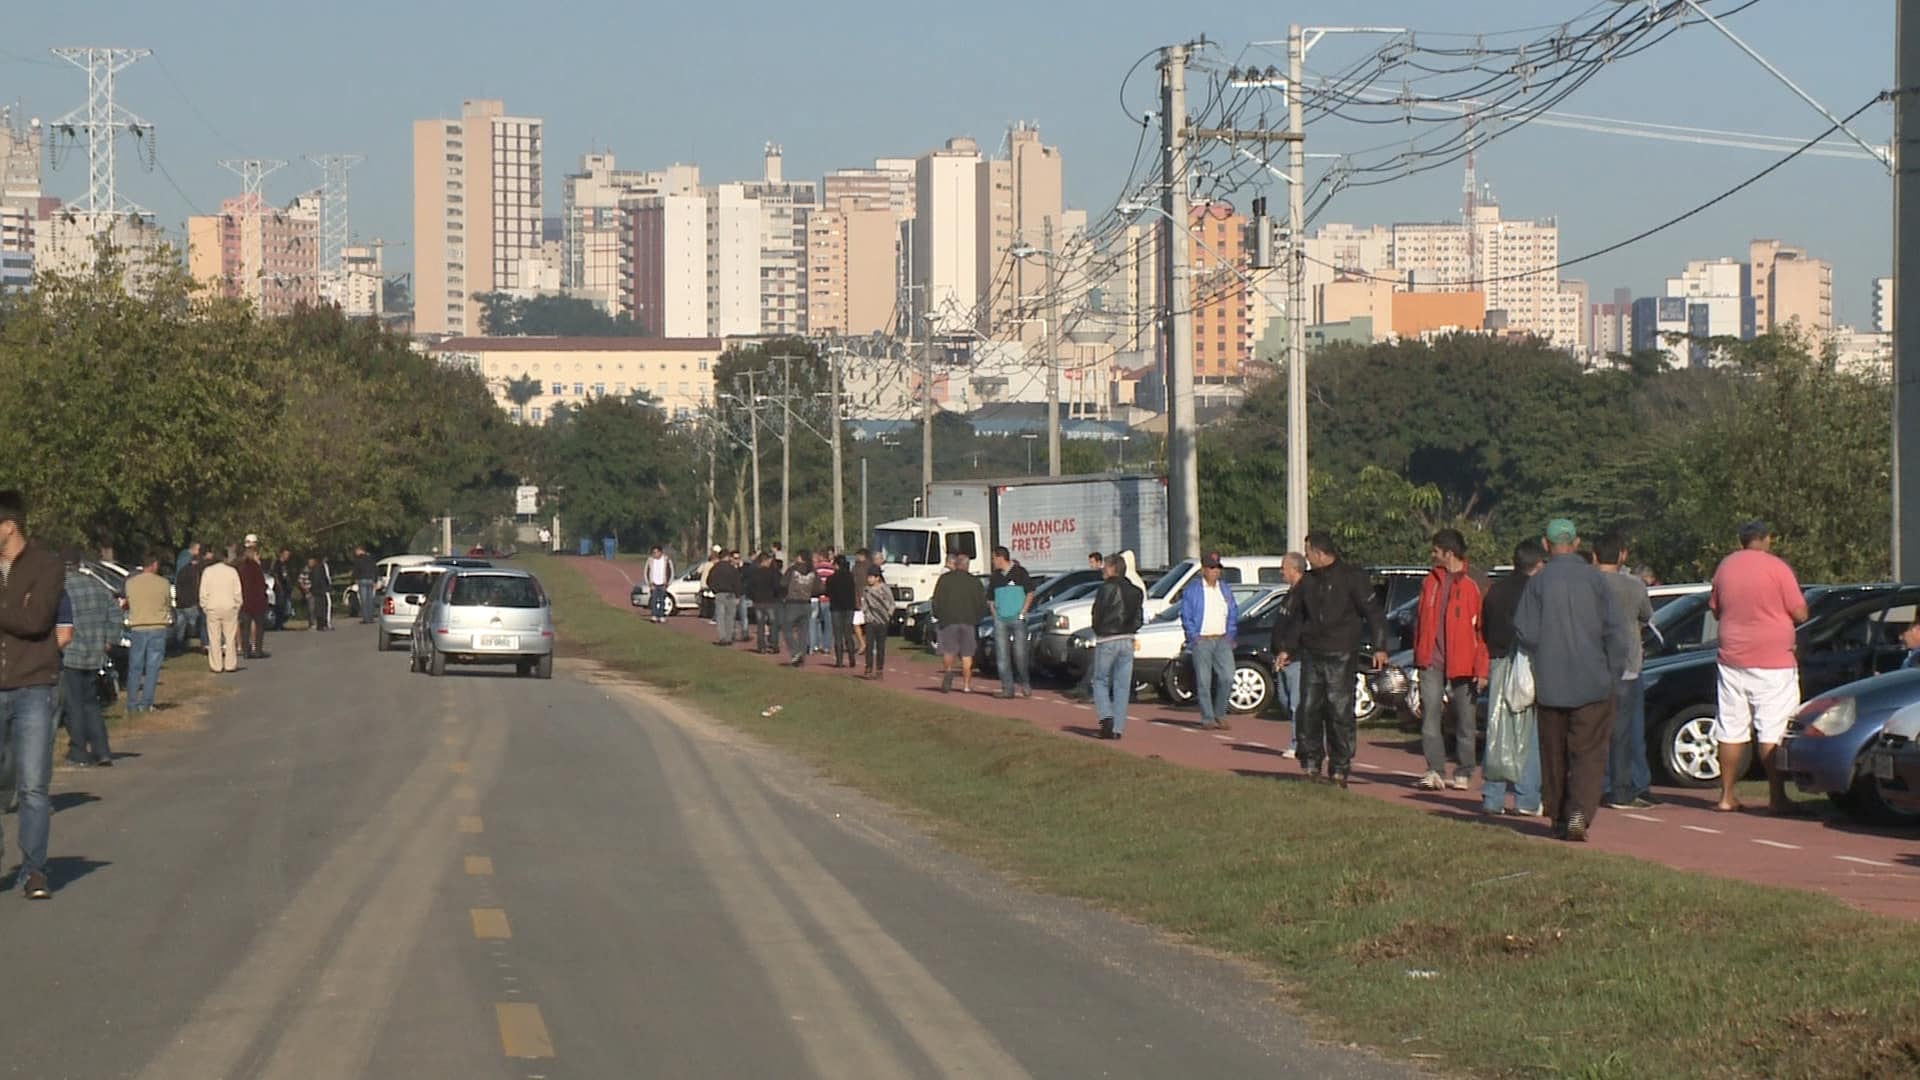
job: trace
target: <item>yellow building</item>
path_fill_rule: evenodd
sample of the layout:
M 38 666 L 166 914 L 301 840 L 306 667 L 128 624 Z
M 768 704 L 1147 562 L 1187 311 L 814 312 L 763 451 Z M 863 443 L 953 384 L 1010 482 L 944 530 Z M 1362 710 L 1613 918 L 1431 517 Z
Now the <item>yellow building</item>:
M 610 337 L 457 337 L 430 347 L 430 353 L 442 362 L 470 367 L 482 374 L 501 409 L 517 422 L 540 423 L 550 416 L 556 404 L 578 405 L 600 396 L 626 397 L 639 390 L 648 394 L 669 418 L 689 418 L 714 399 L 713 368 L 725 346 L 721 339 Z M 513 401 L 512 386 L 525 377 L 538 385 L 538 392 L 523 404 Z

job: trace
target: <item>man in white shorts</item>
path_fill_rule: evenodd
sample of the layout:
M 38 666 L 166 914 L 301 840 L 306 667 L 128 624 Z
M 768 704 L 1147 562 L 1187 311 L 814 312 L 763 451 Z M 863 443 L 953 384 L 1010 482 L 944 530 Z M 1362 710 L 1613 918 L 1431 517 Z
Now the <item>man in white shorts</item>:
M 1769 813 L 1791 814 L 1793 807 L 1785 792 L 1784 777 L 1776 768 L 1776 753 L 1799 701 L 1795 627 L 1809 617 L 1804 595 L 1790 566 L 1770 552 L 1772 537 L 1766 524 L 1756 521 L 1743 526 L 1738 534 L 1742 547 L 1722 560 L 1713 577 L 1710 605 L 1719 621 L 1717 713 L 1714 728 L 1720 765 L 1721 797 L 1715 809 L 1727 813 L 1742 809 L 1734 791 L 1747 745 L 1757 737 L 1759 757 L 1769 781 Z

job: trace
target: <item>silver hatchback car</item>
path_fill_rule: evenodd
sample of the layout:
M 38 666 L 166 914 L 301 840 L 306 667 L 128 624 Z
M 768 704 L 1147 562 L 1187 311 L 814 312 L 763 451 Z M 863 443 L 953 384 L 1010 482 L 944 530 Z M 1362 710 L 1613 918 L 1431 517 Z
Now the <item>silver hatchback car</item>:
M 417 615 L 437 580 L 447 570 L 444 566 L 428 564 L 398 567 L 379 591 L 379 631 L 376 638 L 376 650 L 383 652 L 396 648 L 396 642 L 411 638 Z
M 412 670 L 442 676 L 448 664 L 513 665 L 521 677 L 551 678 L 554 635 L 549 598 L 534 575 L 515 568 L 448 568 L 433 584 L 417 614 L 411 641 Z

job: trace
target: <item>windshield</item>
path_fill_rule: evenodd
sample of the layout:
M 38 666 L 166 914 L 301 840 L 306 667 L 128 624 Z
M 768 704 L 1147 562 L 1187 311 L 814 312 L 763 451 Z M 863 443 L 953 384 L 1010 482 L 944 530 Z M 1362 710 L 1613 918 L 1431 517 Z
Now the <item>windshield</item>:
M 532 578 L 501 575 L 462 575 L 456 578 L 449 603 L 454 607 L 540 608 L 543 600 L 537 583 Z
M 417 570 L 402 571 L 395 576 L 391 592 L 401 595 L 424 594 L 428 589 L 433 579 L 438 574 Z
M 1153 585 L 1147 594 L 1148 598 L 1158 600 L 1164 599 L 1186 580 L 1193 565 L 1191 560 L 1183 560 L 1170 569 L 1158 580 Z
M 932 531 L 923 530 L 880 529 L 875 532 L 873 547 L 883 562 L 912 565 L 938 565 L 941 561 L 938 534 Z
M 1058 575 L 1048 580 L 1034 591 L 1033 598 L 1036 606 L 1068 595 L 1075 589 L 1089 582 L 1097 583 L 1100 579 L 1099 571 L 1089 570 L 1080 570 Z

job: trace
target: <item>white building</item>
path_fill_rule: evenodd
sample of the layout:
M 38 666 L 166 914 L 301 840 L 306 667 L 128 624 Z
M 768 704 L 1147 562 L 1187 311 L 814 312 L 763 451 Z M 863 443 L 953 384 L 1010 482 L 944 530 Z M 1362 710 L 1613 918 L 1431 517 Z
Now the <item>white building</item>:
M 677 163 L 659 171 L 618 170 L 613 153 L 582 154 L 579 171 L 566 176 L 563 187 L 562 239 L 562 286 L 569 294 L 595 302 L 613 313 L 631 314 L 620 289 L 626 221 L 623 208 L 642 196 L 686 193 L 698 190 L 700 179 L 698 166 Z
M 1891 334 L 1894 330 L 1894 292 L 1893 279 L 1889 277 L 1879 277 L 1874 280 L 1873 293 L 1873 328 L 1875 332 Z
M 1576 353 L 1585 343 L 1586 310 L 1575 311 L 1558 275 L 1559 239 L 1557 220 L 1506 220 L 1489 190 L 1475 206 L 1472 227 L 1457 223 L 1400 223 L 1391 227 L 1393 277 L 1402 279 L 1398 288 L 1414 291 L 1463 292 L 1483 291 L 1487 311 L 1504 311 L 1506 328 L 1535 335 Z
M 819 205 L 818 186 L 810 181 L 790 181 L 784 178 L 782 147 L 769 143 L 765 148 L 761 181 L 721 185 L 722 189 L 737 189 L 740 197 L 751 201 L 758 207 L 759 231 L 757 329 L 748 333 L 796 335 L 806 332 L 806 214 Z M 719 330 L 724 335 L 735 331 Z
M 978 274 L 978 180 L 981 157 L 977 144 L 969 137 L 950 138 L 945 147 L 922 156 L 916 162 L 916 207 L 910 234 L 910 282 L 913 287 L 913 310 L 916 316 L 931 316 L 936 333 L 970 332 L 975 323 L 975 308 L 981 292 Z
M 378 318 L 384 313 L 384 279 L 382 249 L 377 246 L 350 246 L 342 248 L 340 270 L 321 274 L 320 284 L 322 299 L 338 305 L 348 318 Z
M 1836 370 L 1889 380 L 1892 374 L 1893 344 L 1891 331 L 1865 331 L 1843 326 L 1836 329 L 1829 340 L 1833 352 Z

